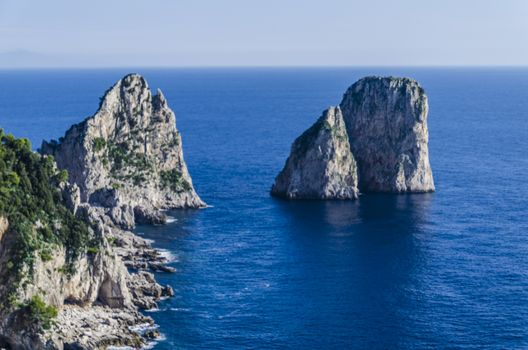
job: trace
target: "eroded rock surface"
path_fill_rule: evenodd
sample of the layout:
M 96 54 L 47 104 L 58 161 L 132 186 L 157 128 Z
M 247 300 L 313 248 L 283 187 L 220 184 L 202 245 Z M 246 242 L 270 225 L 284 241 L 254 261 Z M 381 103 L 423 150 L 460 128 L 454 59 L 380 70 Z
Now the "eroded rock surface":
M 358 163 L 360 192 L 429 192 L 435 189 L 428 153 L 428 129 L 427 124 L 428 100 L 424 90 L 415 80 L 407 78 L 383 77 L 366 77 L 353 84 L 346 92 L 340 105 L 343 112 L 352 151 Z
M 380 77 L 366 77 L 353 84 L 346 92 L 339 107 L 330 109 L 309 129 L 294 142 L 290 155 L 283 170 L 279 173 L 271 190 L 271 194 L 288 198 L 341 199 L 356 199 L 359 192 L 388 192 L 393 193 L 416 192 L 429 192 L 435 190 L 428 152 L 428 130 L 427 123 L 428 101 L 424 91 L 416 81 L 408 78 Z
M 59 168 L 68 170 L 70 182 L 74 183 L 80 188 L 80 200 L 104 209 L 106 214 L 119 226 L 127 228 L 133 227 L 137 216 L 140 222 L 164 223 L 167 217 L 159 210 L 166 209 L 203 207 L 204 203 L 195 192 L 192 181 L 183 158 L 181 137 L 176 127 L 175 116 L 160 90 L 153 96 L 145 80 L 137 74 L 132 74 L 123 78 L 107 91 L 101 101 L 99 110 L 81 123 L 71 127 L 60 141 L 43 142 L 41 149 L 41 153 L 53 155 Z
M 292 146 L 290 155 L 287 160 L 284 168 L 277 177 L 271 191 L 273 195 L 294 199 L 354 199 L 358 197 L 356 163 L 351 151 L 345 125 L 341 111 L 339 107 L 329 107 L 323 114 L 316 123 L 295 140 Z

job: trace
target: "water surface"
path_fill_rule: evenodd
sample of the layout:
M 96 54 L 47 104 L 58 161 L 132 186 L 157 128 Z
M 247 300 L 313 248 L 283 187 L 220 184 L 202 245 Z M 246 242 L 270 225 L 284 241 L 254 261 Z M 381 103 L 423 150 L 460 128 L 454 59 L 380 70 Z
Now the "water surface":
M 161 87 L 177 116 L 177 124 L 183 136 L 184 154 L 198 192 L 211 207 L 201 211 L 181 211 L 172 213 L 176 221 L 164 227 L 139 226 L 136 230 L 173 254 L 178 274 L 158 274 L 159 281 L 174 286 L 177 297 L 160 303 L 160 310 L 152 313 L 166 339 L 156 349 L 217 349 L 467 348 L 522 348 L 528 345 L 528 69 L 393 69 L 366 68 L 362 69 L 237 69 L 139 70 L 154 88 Z M 293 139 L 310 126 L 327 106 L 338 104 L 345 89 L 360 77 L 374 74 L 411 76 L 420 81 L 429 96 L 430 157 L 438 192 L 424 195 L 366 195 L 354 202 L 289 202 L 270 198 L 268 192 L 275 176 L 283 165 Z M 42 140 L 61 136 L 67 128 L 95 111 L 103 91 L 128 71 L 112 70 L 0 71 L 0 126 L 18 136 L 29 137 L 36 148 Z

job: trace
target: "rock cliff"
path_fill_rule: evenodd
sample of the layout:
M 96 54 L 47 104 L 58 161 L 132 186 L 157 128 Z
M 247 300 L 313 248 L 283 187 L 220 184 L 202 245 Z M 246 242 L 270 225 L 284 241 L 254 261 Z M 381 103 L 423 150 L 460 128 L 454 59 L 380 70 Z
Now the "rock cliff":
M 295 140 L 292 146 L 290 155 L 286 162 L 284 169 L 278 175 L 271 191 L 273 195 L 294 199 L 355 199 L 358 195 L 356 162 L 351 152 L 346 129 L 340 107 L 329 107 L 323 114 L 316 123 Z
M 429 192 L 435 190 L 428 152 L 428 129 L 427 125 L 428 99 L 422 87 L 414 80 L 407 78 L 381 77 L 366 77 L 353 84 L 346 92 L 340 105 L 343 112 L 352 151 L 358 163 L 359 175 L 359 184 L 361 192 Z
M 59 141 L 43 142 L 40 151 L 44 154 L 53 155 L 59 168 L 68 170 L 71 182 L 75 183 L 80 189 L 80 200 L 100 209 L 116 224 L 125 228 L 132 228 L 135 222 L 146 223 L 163 223 L 166 219 L 161 209 L 188 208 L 199 208 L 205 205 L 195 191 L 183 157 L 181 136 L 176 128 L 175 116 L 160 90 L 153 96 L 145 80 L 137 74 L 130 74 L 119 81 L 107 91 L 101 100 L 99 111 L 79 124 L 72 126 Z
M 284 168 L 277 177 L 271 191 L 272 195 L 282 196 L 287 198 L 356 199 L 359 192 L 389 192 L 393 193 L 414 192 L 429 192 L 435 190 L 428 154 L 428 131 L 427 124 L 428 102 L 424 91 L 416 81 L 408 78 L 380 77 L 365 77 L 354 84 L 346 91 L 339 108 L 331 108 L 309 129 L 294 142 L 290 155 Z
M 67 208 L 75 202 L 75 187 L 66 183 L 67 173 L 58 170 L 51 158 L 34 153 L 28 141 L 4 134 L 0 128 L 0 348 L 25 349 L 60 349 L 66 344 L 82 344 L 82 340 L 72 338 L 71 328 L 62 338 L 54 338 L 55 331 L 46 332 L 61 325 L 54 322 L 60 319 L 68 308 L 104 307 L 110 310 L 118 309 L 131 315 L 131 324 L 145 322 L 145 318 L 137 313 L 129 286 L 130 275 L 117 253 L 111 248 L 104 234 L 100 220 L 96 217 L 82 218 L 82 203 L 75 212 Z M 106 332 L 123 335 L 123 343 L 142 344 L 140 336 L 129 330 L 127 324 L 120 324 L 118 332 Z M 108 312 L 108 319 L 113 312 Z M 102 339 L 91 339 L 95 342 Z
M 159 334 L 152 319 L 141 314 L 138 310 L 155 308 L 160 299 L 174 295 L 171 287 L 158 285 L 152 271 L 174 272 L 173 268 L 166 266 L 167 260 L 145 240 L 124 229 L 132 227 L 137 222 L 162 223 L 166 220 L 161 209 L 199 207 L 205 205 L 196 194 L 183 159 L 180 136 L 175 127 L 175 118 L 160 91 L 153 98 L 144 79 L 137 75 L 129 75 L 121 80 L 105 94 L 99 110 L 94 116 L 71 128 L 60 142 L 43 143 L 40 154 L 33 152 L 28 140 L 15 138 L 0 131 L 0 301 L 0 348 L 25 349 L 105 349 L 110 345 L 140 348 Z

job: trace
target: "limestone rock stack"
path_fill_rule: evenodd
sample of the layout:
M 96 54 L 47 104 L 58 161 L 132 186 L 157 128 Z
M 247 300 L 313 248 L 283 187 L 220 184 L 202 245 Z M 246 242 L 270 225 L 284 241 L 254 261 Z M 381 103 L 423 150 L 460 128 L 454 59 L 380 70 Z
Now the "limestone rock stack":
M 330 109 L 309 129 L 294 142 L 290 155 L 283 170 L 278 175 L 271 191 L 273 195 L 289 198 L 340 199 L 356 199 L 359 192 L 386 192 L 393 193 L 416 192 L 429 192 L 435 190 L 428 152 L 428 132 L 427 123 L 428 101 L 424 91 L 416 81 L 408 78 L 380 77 L 366 77 L 353 84 L 346 92 L 339 107 Z
M 352 151 L 358 162 L 360 188 L 361 192 L 429 192 L 435 190 L 428 152 L 428 129 L 427 125 L 428 99 L 422 87 L 414 80 L 408 78 L 380 77 L 367 77 L 358 81 L 347 90 L 340 105 L 343 112 Z
M 292 146 L 290 155 L 283 170 L 277 177 L 272 189 L 272 194 L 292 199 L 332 199 L 356 199 L 358 194 L 357 185 L 357 179 L 356 162 L 351 152 L 346 129 L 340 107 L 329 107 L 323 114 L 316 123 L 295 140 Z

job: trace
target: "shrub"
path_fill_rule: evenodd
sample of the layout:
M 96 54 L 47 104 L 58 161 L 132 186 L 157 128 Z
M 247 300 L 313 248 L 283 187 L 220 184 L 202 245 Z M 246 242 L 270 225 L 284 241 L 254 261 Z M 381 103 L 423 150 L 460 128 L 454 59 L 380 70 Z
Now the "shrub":
M 98 137 L 93 140 L 93 145 L 95 152 L 100 152 L 106 146 L 106 142 L 104 138 Z
M 69 178 L 69 175 L 67 170 L 61 170 L 57 175 L 57 180 L 59 183 L 62 182 L 67 182 Z
M 41 325 L 43 329 L 49 329 L 52 325 L 54 321 L 58 314 L 58 310 L 54 307 L 46 304 L 40 297 L 35 295 L 23 306 L 26 311 L 28 316 L 32 322 L 37 323 Z
M 168 171 L 163 171 L 160 173 L 161 183 L 161 187 L 170 189 L 175 192 L 179 193 L 180 192 L 188 191 L 191 189 L 191 185 L 184 179 L 182 173 L 176 169 L 173 169 Z

